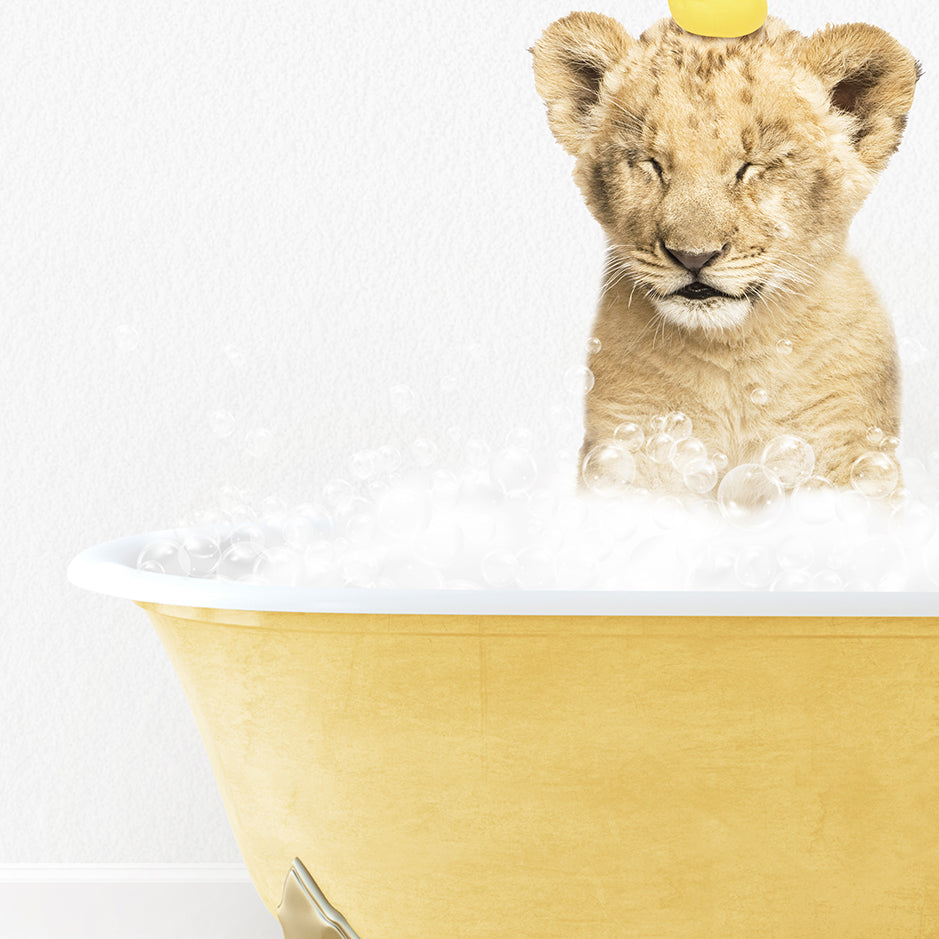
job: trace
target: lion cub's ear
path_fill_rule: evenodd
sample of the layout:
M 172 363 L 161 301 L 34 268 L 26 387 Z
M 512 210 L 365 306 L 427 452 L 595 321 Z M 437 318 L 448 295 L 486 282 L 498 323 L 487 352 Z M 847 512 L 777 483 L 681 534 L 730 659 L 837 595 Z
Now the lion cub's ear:
M 551 24 L 532 48 L 536 86 L 548 109 L 549 124 L 559 143 L 571 154 L 577 155 L 593 127 L 591 112 L 599 97 L 602 82 L 609 69 L 622 59 L 634 41 L 618 22 L 601 14 L 575 12 Z
M 853 23 L 826 27 L 807 38 L 800 52 L 801 63 L 820 77 L 829 93 L 832 106 L 853 116 L 856 121 L 853 143 L 868 169 L 878 172 L 885 167 L 892 153 L 898 148 L 913 99 L 915 85 L 920 74 L 919 65 L 908 50 L 882 29 L 867 24 Z

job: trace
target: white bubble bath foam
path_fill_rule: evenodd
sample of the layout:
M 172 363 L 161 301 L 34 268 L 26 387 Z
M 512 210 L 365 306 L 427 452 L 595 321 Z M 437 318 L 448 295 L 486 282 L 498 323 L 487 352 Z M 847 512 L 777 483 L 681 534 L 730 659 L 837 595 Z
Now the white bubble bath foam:
M 399 589 L 511 590 L 930 591 L 939 589 L 939 541 L 935 529 L 939 488 L 935 466 L 897 455 L 898 441 L 871 427 L 867 451 L 854 462 L 850 486 L 840 489 L 814 473 L 815 455 L 807 442 L 786 434 L 769 441 L 757 461 L 729 467 L 726 455 L 708 452 L 687 416 L 676 412 L 653 419 L 647 427 L 627 422 L 618 427 L 614 439 L 591 449 L 578 468 L 577 457 L 520 428 L 501 441 L 462 436 L 456 429 L 440 441 L 420 436 L 406 446 L 383 445 L 351 455 L 344 478 L 331 479 L 307 502 L 289 505 L 274 495 L 256 501 L 236 487 L 225 487 L 193 523 L 155 536 L 139 554 L 136 567 L 147 572 L 260 585 Z M 639 462 L 648 461 L 671 482 L 667 490 L 647 491 L 633 485 Z

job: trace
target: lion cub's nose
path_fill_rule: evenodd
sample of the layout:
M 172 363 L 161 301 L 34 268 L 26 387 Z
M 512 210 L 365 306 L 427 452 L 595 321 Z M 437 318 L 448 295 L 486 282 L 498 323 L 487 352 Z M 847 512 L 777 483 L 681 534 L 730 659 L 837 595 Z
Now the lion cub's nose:
M 667 254 L 673 258 L 679 265 L 696 274 L 706 265 L 713 260 L 723 254 L 724 249 L 708 252 L 692 252 L 673 249 L 663 245 Z

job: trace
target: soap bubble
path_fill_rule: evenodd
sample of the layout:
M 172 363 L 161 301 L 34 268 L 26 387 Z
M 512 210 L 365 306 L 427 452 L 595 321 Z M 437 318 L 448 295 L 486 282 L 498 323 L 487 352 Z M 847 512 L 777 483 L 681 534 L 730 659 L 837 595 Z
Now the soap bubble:
M 256 558 L 253 570 L 253 574 L 267 584 L 279 586 L 294 586 L 299 584 L 303 578 L 304 568 L 303 558 L 300 553 L 291 547 L 282 545 L 267 548 L 260 552 Z
M 857 459 L 852 465 L 850 473 L 851 483 L 855 490 L 870 499 L 881 499 L 890 495 L 899 481 L 899 471 L 896 461 L 882 451 L 869 451 Z
M 467 440 L 464 445 L 464 452 L 468 465 L 481 469 L 488 467 L 490 456 L 490 449 L 488 444 L 484 441 L 476 437 L 472 437 Z
M 584 459 L 582 467 L 582 478 L 587 488 L 594 493 L 607 496 L 621 494 L 624 489 L 630 485 L 635 477 L 636 466 L 632 454 L 622 447 L 612 444 L 599 444 L 591 449 Z
M 812 447 L 800 437 L 789 434 L 778 436 L 768 443 L 762 452 L 761 461 L 763 469 L 769 478 L 777 483 L 785 490 L 790 490 L 802 485 L 812 476 L 815 464 L 815 456 Z
M 591 337 L 586 344 L 586 350 L 588 355 L 593 355 L 599 352 L 602 347 L 601 340 L 595 337 Z
M 389 399 L 392 409 L 396 414 L 403 415 L 411 411 L 414 404 L 415 396 L 412 388 L 405 384 L 396 384 L 389 389 Z
M 578 398 L 583 395 L 588 393 L 593 389 L 595 382 L 595 378 L 591 369 L 585 366 L 576 366 L 567 370 L 564 375 L 563 381 L 564 387 L 568 394 L 572 397 Z
M 377 516 L 379 522 L 386 532 L 394 538 L 409 539 L 420 533 L 429 524 L 431 509 L 427 492 L 415 486 L 394 486 L 382 495 L 377 506 Z
M 683 474 L 683 482 L 690 491 L 698 495 L 703 495 L 713 490 L 717 483 L 719 475 L 718 469 L 712 460 L 699 460 L 690 464 Z
M 427 438 L 417 438 L 412 443 L 410 449 L 410 453 L 416 464 L 420 467 L 426 468 L 431 466 L 438 460 L 439 452 L 437 445 L 431 440 Z
M 133 351 L 137 349 L 140 343 L 140 335 L 137 329 L 131 325 L 126 323 L 117 326 L 114 330 L 114 337 L 117 348 L 120 352 L 125 353 Z
M 330 539 L 333 533 L 333 524 L 330 516 L 324 506 L 308 503 L 304 503 L 295 507 L 285 518 L 283 527 L 285 540 L 288 545 L 297 549 L 302 549 L 320 540 Z
M 515 580 L 517 561 L 516 556 L 510 551 L 498 549 L 489 552 L 482 558 L 481 565 L 482 576 L 488 586 L 498 589 L 503 589 L 512 586 Z
M 377 450 L 367 449 L 355 453 L 350 459 L 350 470 L 354 478 L 364 481 L 373 478 L 381 472 L 383 467 L 383 457 Z
M 751 388 L 750 395 L 751 402 L 759 406 L 763 406 L 767 404 L 769 400 L 769 393 L 765 388 L 758 386 Z
M 538 546 L 532 546 L 521 551 L 517 558 L 515 576 L 517 585 L 524 589 L 550 589 L 554 583 L 554 553 L 546 548 Z
M 786 570 L 807 570 L 813 564 L 815 557 L 815 549 L 811 541 L 806 537 L 799 535 L 795 535 L 786 539 L 777 549 L 776 556 L 779 566 Z
M 374 540 L 377 524 L 372 504 L 365 500 L 361 500 L 361 504 L 353 507 L 347 514 L 343 514 L 341 521 L 342 532 L 352 545 L 366 545 Z
M 793 350 L 793 345 L 791 341 L 787 339 L 780 339 L 776 345 L 776 350 L 779 355 L 784 356 L 789 356 Z
M 624 422 L 617 426 L 614 432 L 614 438 L 615 442 L 631 452 L 635 452 L 642 448 L 645 438 L 645 434 L 642 428 L 639 424 L 632 422 Z
M 223 348 L 223 352 L 231 366 L 237 369 L 243 367 L 246 363 L 248 359 L 247 353 L 239 347 L 233 344 L 228 344 Z
M 246 520 L 234 525 L 229 539 L 231 544 L 242 543 L 252 543 L 262 545 L 265 543 L 267 536 L 264 529 L 256 522 L 251 520 Z
M 750 545 L 743 548 L 738 555 L 735 562 L 735 573 L 738 581 L 745 587 L 752 589 L 764 589 L 769 586 L 776 574 L 777 570 L 775 560 L 770 549 L 764 545 Z
M 729 465 L 729 459 L 727 455 L 721 451 L 717 451 L 712 454 L 710 458 L 713 463 L 719 472 L 727 469 Z
M 664 433 L 667 420 L 666 416 L 662 415 L 654 415 L 649 422 L 649 427 L 652 434 Z
M 671 458 L 672 463 L 679 472 L 683 473 L 694 463 L 698 463 L 707 459 L 707 449 L 703 442 L 697 438 L 689 436 L 677 441 L 673 450 Z
M 217 567 L 217 577 L 222 580 L 238 581 L 249 575 L 254 576 L 255 564 L 264 551 L 263 545 L 248 541 L 243 541 L 232 544 L 222 554 Z
M 835 516 L 835 499 L 836 491 L 835 487 L 826 477 L 814 476 L 808 479 L 793 492 L 791 498 L 791 505 L 796 516 L 801 520 L 810 524 L 821 525 L 831 521 Z
M 390 444 L 386 444 L 379 447 L 377 451 L 381 460 L 381 471 L 386 474 L 392 474 L 398 470 L 402 464 L 403 458 L 399 450 Z
M 341 511 L 348 508 L 355 497 L 355 489 L 348 481 L 341 479 L 333 479 L 324 485 L 322 492 L 324 502 L 332 511 Z
M 684 440 L 690 437 L 693 429 L 692 422 L 684 413 L 677 411 L 667 415 L 663 428 L 663 432 L 670 436 L 676 442 Z
M 491 470 L 493 478 L 507 494 L 522 492 L 530 488 L 537 475 L 537 466 L 534 459 L 528 450 L 517 446 L 508 446 L 495 454 L 492 459 Z
M 741 465 L 728 472 L 721 483 L 718 492 L 718 501 L 721 513 L 728 522 L 741 527 L 756 527 L 766 525 L 778 518 L 785 507 L 785 496 L 780 486 L 766 475 L 760 465 L 751 463 Z
M 648 438 L 645 444 L 644 451 L 646 454 L 654 463 L 662 465 L 670 462 L 675 449 L 675 441 L 671 436 L 663 432 L 657 432 Z
M 886 452 L 893 453 L 898 450 L 901 445 L 901 442 L 899 438 L 895 436 L 885 436 L 879 445 L 879 449 Z
M 216 539 L 206 536 L 191 534 L 183 540 L 181 548 L 188 555 L 190 567 L 189 574 L 196 577 L 210 577 L 216 570 L 221 556 L 220 545 Z
M 273 449 L 274 443 L 274 438 L 272 432 L 266 428 L 256 428 L 246 434 L 245 440 L 246 448 L 246 452 L 251 456 L 257 459 L 262 459 L 270 455 Z
M 867 429 L 866 438 L 867 442 L 873 447 L 879 447 L 885 436 L 884 431 L 878 427 L 871 427 Z
M 229 410 L 215 410 L 208 413 L 208 420 L 211 432 L 217 437 L 222 438 L 231 436 L 235 430 L 236 422 L 234 415 Z
M 191 569 L 191 562 L 187 552 L 178 541 L 166 538 L 156 539 L 145 546 L 139 554 L 136 563 L 137 569 L 154 573 L 161 573 L 179 576 L 188 576 Z

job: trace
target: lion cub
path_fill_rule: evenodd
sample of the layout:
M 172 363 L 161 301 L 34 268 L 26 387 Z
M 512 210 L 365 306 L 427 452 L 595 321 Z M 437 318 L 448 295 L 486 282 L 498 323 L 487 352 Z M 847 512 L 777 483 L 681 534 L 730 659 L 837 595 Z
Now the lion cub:
M 618 22 L 597 13 L 573 13 L 549 26 L 532 50 L 537 89 L 547 104 L 550 127 L 563 148 L 577 159 L 573 176 L 609 241 L 606 275 L 594 328 L 601 347 L 588 361 L 596 380 L 586 399 L 583 457 L 598 443 L 611 441 L 621 422 L 637 422 L 647 430 L 653 417 L 680 410 L 692 419 L 695 436 L 736 464 L 758 460 L 765 443 L 780 434 L 796 434 L 814 447 L 817 474 L 846 485 L 854 459 L 872 448 L 865 437 L 872 426 L 893 437 L 900 433 L 900 374 L 892 326 L 873 288 L 845 247 L 849 224 L 900 142 L 920 68 L 910 53 L 882 29 L 864 24 L 832 25 L 807 38 L 772 16 L 761 29 L 740 39 L 709 39 L 686 33 L 672 20 L 662 20 L 634 40 Z M 642 458 L 637 485 L 674 485 L 674 471 Z

